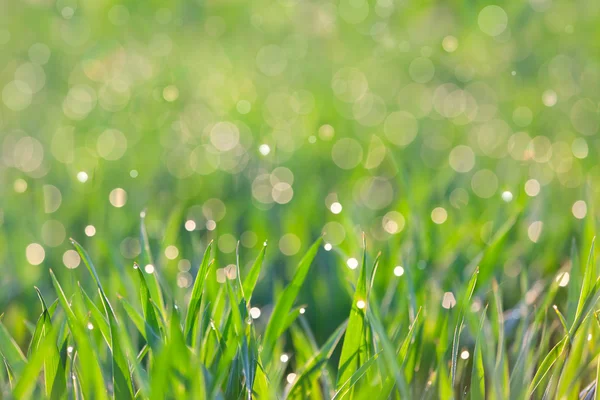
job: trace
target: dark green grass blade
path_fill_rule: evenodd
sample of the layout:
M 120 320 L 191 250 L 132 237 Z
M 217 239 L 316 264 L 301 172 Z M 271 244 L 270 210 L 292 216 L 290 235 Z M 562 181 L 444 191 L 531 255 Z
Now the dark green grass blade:
M 270 360 L 277 340 L 283 332 L 283 322 L 289 313 L 308 274 L 312 262 L 318 251 L 322 238 L 315 241 L 301 260 L 291 282 L 285 289 L 275 304 L 265 332 L 263 343 L 263 350 L 261 356 L 264 362 L 268 364 Z
M 195 347 L 196 336 L 195 331 L 196 324 L 199 317 L 199 313 L 201 305 L 202 295 L 204 289 L 204 285 L 208 272 L 209 268 L 212 263 L 210 260 L 212 248 L 212 242 L 210 242 L 206 249 L 196 277 L 189 302 L 185 322 L 185 328 L 184 332 L 188 343 L 193 347 Z
M 299 371 L 298 377 L 289 391 L 289 398 L 303 398 L 302 393 L 306 393 L 308 388 L 312 385 L 312 380 L 315 379 L 318 374 L 328 361 L 345 331 L 347 326 L 347 322 L 344 322 L 329 338 L 321 348 Z

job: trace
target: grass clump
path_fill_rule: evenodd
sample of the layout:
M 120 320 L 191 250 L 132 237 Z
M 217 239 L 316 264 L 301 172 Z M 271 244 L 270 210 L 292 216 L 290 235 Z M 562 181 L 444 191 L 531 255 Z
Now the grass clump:
M 452 293 L 446 292 L 437 307 L 421 305 L 419 300 L 428 297 L 427 287 L 420 287 L 407 267 L 404 285 L 383 299 L 373 288 L 381 257 L 370 260 L 363 237 L 363 258 L 350 285 L 353 293 L 349 316 L 319 347 L 297 299 L 323 241 L 319 237 L 304 254 L 288 284 L 275 292 L 272 309 L 261 324 L 251 312 L 252 297 L 265 263 L 266 241 L 249 268 L 241 268 L 239 248 L 234 269 L 229 269 L 224 283 L 216 282 L 212 242 L 208 243 L 195 273 L 194 283 L 184 302 L 178 301 L 163 288 L 160 269 L 135 265 L 118 275 L 130 290 L 120 294 L 106 291 L 102 279 L 114 277 L 115 271 L 98 271 L 84 247 L 71 240 L 92 278 L 66 291 L 52 270 L 48 271 L 55 291 L 52 302 L 37 289 L 42 314 L 31 328 L 31 339 L 26 354 L 0 323 L 0 349 L 3 359 L 0 381 L 1 393 L 8 398 L 94 398 L 301 399 L 347 399 L 466 398 L 476 399 L 577 398 L 595 398 L 597 351 L 593 337 L 598 333 L 596 307 L 600 294 L 600 281 L 597 277 L 593 243 L 584 267 L 580 269 L 574 245 L 569 279 L 572 287 L 558 308 L 564 278 L 536 283 L 530 287 L 523 273 L 524 299 L 511 309 L 504 311 L 501 287 L 493 277 L 483 281 L 482 262 L 466 267 L 464 282 L 456 284 Z

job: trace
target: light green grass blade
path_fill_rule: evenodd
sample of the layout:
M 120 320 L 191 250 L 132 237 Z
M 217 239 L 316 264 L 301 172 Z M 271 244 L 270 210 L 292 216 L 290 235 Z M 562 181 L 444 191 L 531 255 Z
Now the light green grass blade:
M 23 369 L 27 362 L 27 360 L 21 350 L 8 331 L 2 322 L 0 322 L 0 352 L 12 370 L 18 375 L 21 370 Z
M 568 342 L 568 337 L 564 336 L 552 349 L 545 357 L 543 361 L 541 362 L 533 379 L 529 387 L 528 392 L 528 397 L 531 397 L 541 382 L 545 377 L 561 355 L 567 346 Z
M 340 386 L 332 398 L 332 400 L 341 399 L 345 397 L 354 387 L 357 383 L 375 363 L 379 357 L 380 353 L 376 353 L 369 359 L 364 363 L 344 382 Z
M 108 317 L 108 322 L 110 333 L 110 338 L 112 357 L 112 370 L 114 390 L 115 396 L 120 399 L 129 399 L 133 398 L 133 385 L 127 359 L 121 345 L 120 332 L 119 325 L 112 307 L 106 295 L 94 265 L 87 251 L 76 241 L 71 239 L 72 243 L 97 284 L 100 297 L 105 309 L 105 313 Z M 92 313 L 95 306 L 91 300 L 87 303 L 90 304 Z M 84 297 L 90 298 L 86 294 Z M 101 321 L 98 316 L 98 321 Z
M 592 240 L 592 242 L 586 265 L 584 272 L 581 289 L 574 320 L 575 321 L 583 311 L 584 304 L 589 294 L 593 289 L 596 278 L 595 273 L 595 259 L 594 255 L 595 243 L 595 236 Z
M 368 306 L 367 291 L 367 277 L 366 248 L 363 248 L 363 257 L 355 292 L 352 301 L 350 315 L 348 321 L 348 327 L 345 334 L 338 368 L 337 385 L 338 390 L 360 367 L 369 357 L 369 349 L 370 343 L 366 342 L 368 337 L 367 332 L 370 328 L 367 322 L 365 312 Z M 363 237 L 363 246 L 365 245 Z
M 266 252 L 267 242 L 265 241 L 261 249 L 248 274 L 243 282 L 243 291 L 246 302 L 250 304 L 252 296 L 260 275 Z
M 474 349 L 470 388 L 471 400 L 485 400 L 485 372 L 483 360 L 482 345 L 481 341 L 485 339 L 482 336 L 482 335 L 487 309 L 487 305 L 481 316 Z
M 199 315 L 201 305 L 202 295 L 204 289 L 204 285 L 210 266 L 213 263 L 210 260 L 212 248 L 212 240 L 208 245 L 206 249 L 196 277 L 189 302 L 185 322 L 185 328 L 184 332 L 187 342 L 193 347 L 195 347 L 196 335 L 195 329 Z
M 54 273 L 50 269 L 50 273 L 54 287 L 58 296 L 59 302 L 66 315 L 67 322 L 76 344 L 77 353 L 81 364 L 85 365 L 85 369 L 78 375 L 80 384 L 85 395 L 91 398 L 102 399 L 106 399 L 107 395 L 101 368 L 99 364 L 99 359 L 95 353 L 89 337 L 86 333 L 84 328 L 80 323 L 72 309 Z
M 318 251 L 322 238 L 315 241 L 301 260 L 291 281 L 277 300 L 265 331 L 263 342 L 263 349 L 261 356 L 264 362 L 269 363 L 277 340 L 283 332 L 283 323 L 289 313 L 308 274 L 312 262 Z
M 460 336 L 464 322 L 464 315 L 467 309 L 470 305 L 470 301 L 474 291 L 477 282 L 477 278 L 479 271 L 477 267 L 470 279 L 460 306 L 459 307 L 459 311 L 453 337 L 452 353 L 451 376 L 452 386 L 455 387 L 456 383 L 456 371 L 458 360 L 458 355 Z

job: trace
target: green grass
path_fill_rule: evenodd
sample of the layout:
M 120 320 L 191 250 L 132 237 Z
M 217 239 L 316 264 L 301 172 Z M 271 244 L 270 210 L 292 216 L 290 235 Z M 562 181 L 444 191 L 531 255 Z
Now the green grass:
M 392 303 L 373 292 L 381 257 L 369 258 L 367 248 L 354 278 L 348 282 L 353 295 L 348 319 L 335 329 L 322 345 L 318 345 L 302 310 L 293 308 L 322 244 L 321 237 L 303 255 L 290 282 L 275 293 L 272 312 L 253 320 L 250 311 L 255 287 L 265 268 L 266 242 L 248 269 L 241 267 L 239 250 L 235 270 L 224 283 L 217 283 L 212 242 L 207 243 L 203 258 L 195 269 L 195 283 L 181 301 L 162 290 L 160 268 L 147 272 L 136 263 L 121 272 L 103 269 L 103 278 L 87 252 L 77 241 L 71 240 L 89 273 L 81 278 L 94 285 L 79 284 L 66 292 L 52 270 L 48 271 L 56 293 L 43 295 L 38 289 L 41 311 L 37 322 L 28 325 L 31 332 L 27 353 L 21 349 L 4 325 L 0 323 L 0 350 L 3 360 L 0 376 L 0 393 L 10 398 L 133 398 L 306 399 L 471 398 L 517 399 L 553 397 L 578 398 L 579 394 L 593 396 L 598 356 L 595 337 L 600 321 L 595 311 L 600 294 L 593 244 L 580 269 L 576 247 L 573 247 L 570 289 L 565 303 L 559 280 L 538 281 L 531 288 L 525 271 L 522 275 L 524 300 L 506 311 L 497 280 L 481 281 L 480 266 L 464 273 L 471 277 L 453 287 L 456 301 L 445 303 L 410 301 L 410 290 L 417 299 L 440 297 L 415 283 L 408 272 L 395 285 Z M 105 290 L 102 280 L 116 274 L 128 290 L 119 294 Z
M 600 321 L 594 237 L 599 231 L 597 206 L 600 201 L 600 51 L 600 2 L 591 0 L 417 1 L 385 0 L 93 0 L 0 0 L 0 398 L 203 398 L 382 399 L 558 399 L 594 398 L 600 356 Z

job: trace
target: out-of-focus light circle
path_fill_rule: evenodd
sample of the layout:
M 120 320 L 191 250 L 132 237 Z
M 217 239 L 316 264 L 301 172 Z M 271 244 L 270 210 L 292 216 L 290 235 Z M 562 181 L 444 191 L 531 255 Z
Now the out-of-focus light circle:
M 471 147 L 464 145 L 458 145 L 452 149 L 449 155 L 449 163 L 452 168 L 457 172 L 464 173 L 471 171 L 475 165 L 475 154 L 471 148 Z
M 184 225 L 186 230 L 192 232 L 190 231 L 194 231 L 196 228 L 196 222 L 192 220 L 187 220 Z
M 119 208 L 123 207 L 126 204 L 127 200 L 127 193 L 124 189 L 120 188 L 116 188 L 111 191 L 109 196 L 109 200 L 112 206 Z
M 227 151 L 231 150 L 237 146 L 239 142 L 240 134 L 238 127 L 234 124 L 230 122 L 219 122 L 211 129 L 210 134 L 210 140 L 214 147 L 221 151 Z
M 395 211 L 391 211 L 386 213 L 382 219 L 382 227 L 387 233 L 391 234 L 395 234 L 400 232 L 404 229 L 405 225 L 405 219 L 403 215 L 399 212 Z
M 450 35 L 445 37 L 444 38 L 442 42 L 442 46 L 445 51 L 451 53 L 455 51 L 458 47 L 458 41 L 456 37 Z
M 84 233 L 85 231 L 86 236 L 91 237 L 93 237 L 96 233 L 96 228 L 92 225 L 87 225 L 85 228 Z
M 244 115 L 249 113 L 251 110 L 251 104 L 249 101 L 245 100 L 241 100 L 237 102 L 236 107 L 236 108 L 239 113 Z
M 81 261 L 81 259 L 77 251 L 73 250 L 67 250 L 63 255 L 63 264 L 69 269 L 74 269 L 78 267 Z
M 535 179 L 529 179 L 525 184 L 525 191 L 528 196 L 533 197 L 537 196 L 540 192 L 541 188 L 539 181 Z
M 353 270 L 357 268 L 359 264 L 357 259 L 355 258 L 349 258 L 346 263 L 348 267 L 349 268 Z
M 474 193 L 478 196 L 485 199 L 490 198 L 496 193 L 498 186 L 498 180 L 496 174 L 490 170 L 484 169 L 479 171 L 474 174 L 471 180 L 471 187 Z
M 587 206 L 586 202 L 582 200 L 578 200 L 573 204 L 572 209 L 572 213 L 574 217 L 578 219 L 582 219 L 586 217 L 587 213 Z
M 542 95 L 542 101 L 544 105 L 548 107 L 552 107 L 556 104 L 558 99 L 557 95 L 555 91 L 549 89 L 549 90 L 544 91 Z
M 301 247 L 301 243 L 300 239 L 294 233 L 289 233 L 282 236 L 279 242 L 279 247 L 281 251 L 284 255 L 290 256 L 295 255 L 299 251 Z
M 531 241 L 535 243 L 537 243 L 541 235 L 543 228 L 543 222 L 541 221 L 535 221 L 529 225 L 528 230 L 528 236 Z
M 431 214 L 431 218 L 433 222 L 439 225 L 439 224 L 443 224 L 447 219 L 448 215 L 446 209 L 442 207 L 437 207 L 432 210 Z
M 451 292 L 445 292 L 443 296 L 442 303 L 442 307 L 446 309 L 450 309 L 454 307 L 456 304 L 456 300 L 454 294 Z
M 166 247 L 164 253 L 165 253 L 165 257 L 170 260 L 173 260 L 178 257 L 179 253 L 179 251 L 177 247 L 173 245 L 170 245 Z
M 401 266 L 396 266 L 393 271 L 394 275 L 398 277 L 402 276 L 404 273 L 404 268 Z
M 89 178 L 87 173 L 85 171 L 81 171 L 77 173 L 77 180 L 82 183 L 83 183 L 87 182 L 88 178 Z
M 384 132 L 387 139 L 392 143 L 398 146 L 407 146 L 414 140 L 418 132 L 418 121 L 413 115 L 405 111 L 399 111 L 395 112 L 392 112 L 386 119 L 384 123 Z
M 330 211 L 334 214 L 338 214 L 341 213 L 342 209 L 342 205 L 338 202 L 333 202 L 330 207 Z
M 259 147 L 259 152 L 264 156 L 268 155 L 269 154 L 271 150 L 269 145 L 265 144 L 261 144 Z
M 344 138 L 337 141 L 332 148 L 332 158 L 335 164 L 340 168 L 349 170 L 354 168 L 362 161 L 363 155 L 363 150 L 360 144 L 357 140 L 350 138 Z
M 501 34 L 506 30 L 508 23 L 508 16 L 504 10 L 500 6 L 494 5 L 485 6 L 479 13 L 478 18 L 478 24 L 482 32 L 483 32 L 491 36 L 497 36 Z
M 32 243 L 27 246 L 26 251 L 26 257 L 28 262 L 32 265 L 40 265 L 44 261 L 45 257 L 45 250 L 40 244 L 36 243 Z
M 16 179 L 13 185 L 13 188 L 16 193 L 23 193 L 27 190 L 28 186 L 27 182 L 23 179 L 19 178 L 20 179 Z
M 508 202 L 512 201 L 513 197 L 513 194 L 509 191 L 504 191 L 501 196 L 503 201 Z
M 179 96 L 179 89 L 174 85 L 168 85 L 170 86 L 166 86 L 163 90 L 163 98 L 168 102 L 173 102 L 177 100 Z
M 261 315 L 261 310 L 257 307 L 252 307 L 250 310 L 250 315 L 252 319 L 258 319 Z
M 324 247 L 325 251 L 331 251 L 332 249 L 332 245 L 329 243 L 325 243 Z

